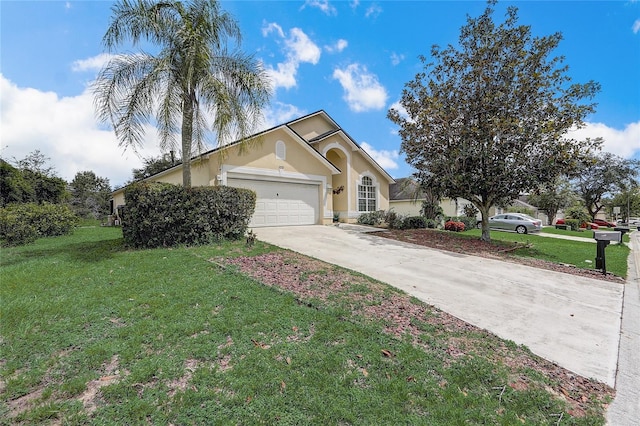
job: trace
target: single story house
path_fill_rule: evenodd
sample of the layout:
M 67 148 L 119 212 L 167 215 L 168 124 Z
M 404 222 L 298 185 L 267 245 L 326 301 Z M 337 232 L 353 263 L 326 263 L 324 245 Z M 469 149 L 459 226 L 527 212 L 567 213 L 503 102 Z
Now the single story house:
M 249 227 L 321 224 L 330 224 L 336 218 L 343 222 L 355 222 L 360 214 L 372 211 L 389 209 L 389 185 L 396 181 L 324 111 L 320 110 L 256 134 L 250 138 L 255 142 L 246 152 L 240 153 L 238 149 L 239 142 L 216 148 L 192 159 L 192 186 L 226 185 L 254 190 L 257 195 L 256 209 Z M 182 183 L 182 169 L 179 164 L 144 180 L 153 182 Z M 112 205 L 114 209 L 125 204 L 123 187 L 112 193 Z

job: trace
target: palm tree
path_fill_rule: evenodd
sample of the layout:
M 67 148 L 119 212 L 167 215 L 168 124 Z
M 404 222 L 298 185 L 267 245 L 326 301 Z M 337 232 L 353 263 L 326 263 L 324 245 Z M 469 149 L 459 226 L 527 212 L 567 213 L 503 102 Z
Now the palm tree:
M 149 42 L 160 49 L 155 56 L 143 51 L 133 54 L 121 54 L 113 56 L 100 72 L 94 85 L 96 111 L 99 119 L 112 124 L 121 147 L 136 149 L 143 145 L 144 127 L 154 119 L 160 139 L 160 148 L 165 152 L 176 148 L 178 129 L 181 135 L 183 187 L 191 187 L 191 159 L 194 152 L 201 152 L 205 146 L 205 136 L 209 128 L 217 138 L 218 146 L 236 139 L 243 140 L 253 132 L 261 121 L 262 109 L 269 101 L 272 89 L 262 65 L 251 56 L 236 50 L 227 50 L 227 40 L 241 42 L 240 27 L 230 14 L 221 10 L 216 0 L 193 0 L 186 2 L 171 0 L 119 0 L 112 8 L 111 22 L 102 42 L 109 52 L 128 42 L 137 47 L 141 42 Z

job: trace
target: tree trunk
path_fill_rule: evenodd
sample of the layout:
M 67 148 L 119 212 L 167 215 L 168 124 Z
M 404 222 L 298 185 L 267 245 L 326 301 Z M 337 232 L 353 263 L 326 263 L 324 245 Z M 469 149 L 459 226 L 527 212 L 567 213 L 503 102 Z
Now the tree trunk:
M 193 129 L 193 106 L 188 98 L 183 101 L 182 128 L 181 138 L 182 136 L 182 161 L 183 183 L 184 188 L 191 188 L 191 153 Z
M 481 240 L 488 242 L 491 240 L 490 233 L 489 222 L 488 224 L 490 206 L 482 205 L 476 205 L 480 212 L 482 217 L 481 222 L 482 220 L 482 227 Z

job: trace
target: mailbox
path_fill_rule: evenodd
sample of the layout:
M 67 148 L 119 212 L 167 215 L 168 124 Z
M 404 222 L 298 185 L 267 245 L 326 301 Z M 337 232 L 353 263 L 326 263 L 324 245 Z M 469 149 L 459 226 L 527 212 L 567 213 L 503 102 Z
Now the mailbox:
M 621 236 L 623 234 L 619 231 L 594 231 L 594 239 L 598 241 L 610 241 L 621 242 Z
M 608 244 L 612 241 L 621 242 L 622 234 L 620 231 L 595 231 L 593 236 L 597 243 L 596 265 L 596 269 L 601 269 L 606 276 L 606 268 L 605 249 Z

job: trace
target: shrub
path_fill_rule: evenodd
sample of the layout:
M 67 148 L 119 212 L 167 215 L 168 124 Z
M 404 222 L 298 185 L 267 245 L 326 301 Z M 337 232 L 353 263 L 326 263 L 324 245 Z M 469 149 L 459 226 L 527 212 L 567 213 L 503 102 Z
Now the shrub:
M 464 227 L 463 231 L 465 230 L 474 229 L 476 226 L 478 220 L 477 220 L 475 216 L 472 217 L 468 216 L 462 216 L 458 217 L 451 217 L 447 218 L 447 221 L 460 222 L 464 224 Z
M 379 211 L 364 213 L 359 216 L 357 220 L 358 224 L 374 226 L 377 226 L 385 222 L 386 212 L 383 210 L 379 210 Z
M 427 227 L 427 219 L 422 216 L 410 216 L 404 218 L 402 222 L 402 229 L 421 229 Z
M 436 229 L 438 226 L 439 222 L 435 220 L 431 219 L 427 219 L 425 220 L 426 228 L 432 229 Z
M 206 244 L 224 239 L 238 239 L 244 236 L 250 219 L 255 209 L 256 193 L 249 190 L 224 186 L 214 187 L 201 187 L 185 189 L 181 186 L 163 183 L 135 183 L 125 190 L 125 208 L 118 211 L 122 221 L 124 239 L 127 244 L 136 247 L 164 247 L 184 244 L 189 245 Z
M 74 226 L 78 223 L 78 219 L 72 211 L 65 205 L 44 203 L 45 204 L 26 203 L 22 204 L 12 204 L 4 208 L 0 208 L 0 237 L 5 245 L 18 245 L 30 243 L 42 237 L 65 235 L 71 232 Z
M 588 222 L 592 221 L 588 212 L 584 206 L 580 204 L 575 204 L 564 210 L 566 211 L 564 212 L 565 218 L 578 220 L 579 223 Z
M 570 227 L 571 230 L 573 231 L 577 231 L 579 228 L 581 222 L 577 219 L 565 219 L 565 224 Z
M 406 229 L 404 222 L 407 216 L 399 214 L 393 211 L 391 209 L 385 217 L 385 221 L 390 229 Z
M 463 222 L 450 220 L 445 223 L 445 230 L 457 232 L 461 232 L 465 230 L 465 226 Z

